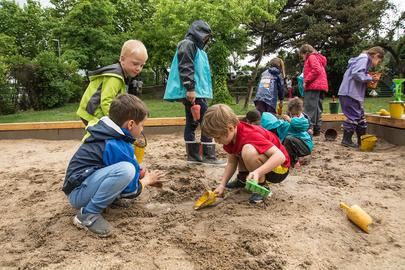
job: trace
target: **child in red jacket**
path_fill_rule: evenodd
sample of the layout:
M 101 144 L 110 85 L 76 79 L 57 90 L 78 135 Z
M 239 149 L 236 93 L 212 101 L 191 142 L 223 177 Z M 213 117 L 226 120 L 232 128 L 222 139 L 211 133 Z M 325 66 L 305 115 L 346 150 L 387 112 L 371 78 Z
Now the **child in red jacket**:
M 305 44 L 300 47 L 299 53 L 300 57 L 305 61 L 304 66 L 304 113 L 310 118 L 311 128 L 313 131 L 313 136 L 319 136 L 321 124 L 322 122 L 321 117 L 323 109 L 322 102 L 328 90 L 328 84 L 326 72 L 326 67 L 327 61 L 326 57 L 319 53 L 309 44 Z

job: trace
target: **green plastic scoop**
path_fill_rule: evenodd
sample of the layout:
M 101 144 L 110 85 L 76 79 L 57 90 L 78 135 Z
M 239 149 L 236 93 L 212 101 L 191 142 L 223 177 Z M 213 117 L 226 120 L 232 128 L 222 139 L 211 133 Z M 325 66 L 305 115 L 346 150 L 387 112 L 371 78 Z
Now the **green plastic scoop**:
M 246 182 L 245 189 L 246 189 L 252 192 L 257 193 L 264 197 L 272 196 L 270 195 L 272 194 L 271 190 L 268 189 L 260 185 L 256 182 L 252 180 L 247 180 Z
M 404 78 L 399 78 L 401 79 L 393 79 L 393 80 L 395 84 L 395 94 L 394 92 L 395 101 L 401 102 L 402 100 L 401 101 L 402 93 L 402 85 L 405 80 Z

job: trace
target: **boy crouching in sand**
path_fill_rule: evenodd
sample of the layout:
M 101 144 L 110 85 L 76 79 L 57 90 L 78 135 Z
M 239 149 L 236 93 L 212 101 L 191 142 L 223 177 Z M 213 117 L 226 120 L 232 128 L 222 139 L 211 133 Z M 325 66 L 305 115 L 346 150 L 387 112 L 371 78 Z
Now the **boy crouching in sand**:
M 223 148 L 228 154 L 228 162 L 223 175 L 221 182 L 215 190 L 219 196 L 224 192 L 225 187 L 230 188 L 244 187 L 246 179 L 257 181 L 261 185 L 266 185 L 266 181 L 274 183 L 278 183 L 284 180 L 288 175 L 290 164 L 290 159 L 286 150 L 276 135 L 264 128 L 239 121 L 235 113 L 226 105 L 218 104 L 207 109 L 202 125 L 202 130 L 206 135 L 214 138 L 217 143 L 223 144 Z M 251 203 L 261 203 L 264 198 L 257 193 L 253 193 L 248 201 Z M 238 167 L 239 172 L 236 179 L 228 184 L 228 182 Z
M 134 157 L 134 150 L 133 145 L 135 138 L 141 134 L 148 114 L 148 110 L 143 102 L 134 95 L 122 94 L 112 102 L 108 117 L 104 115 L 96 125 L 87 127 L 88 136 L 69 162 L 63 187 L 63 191 L 68 197 L 70 204 L 79 210 L 72 222 L 77 226 L 90 231 L 101 237 L 106 237 L 112 234 L 112 227 L 101 215 L 104 209 L 120 198 L 126 198 L 131 199 L 139 196 L 145 186 L 151 186 L 162 187 L 162 181 L 158 179 L 163 177 L 164 173 L 160 171 L 145 172 L 144 178 L 140 179 L 141 170 L 137 161 Z

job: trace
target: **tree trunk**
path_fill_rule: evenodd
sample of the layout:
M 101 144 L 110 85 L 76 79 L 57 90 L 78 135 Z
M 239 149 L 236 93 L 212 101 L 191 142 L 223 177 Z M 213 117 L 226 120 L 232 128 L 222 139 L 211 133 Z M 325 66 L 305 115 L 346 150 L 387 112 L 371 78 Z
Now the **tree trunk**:
M 248 83 L 248 91 L 245 100 L 244 109 L 247 109 L 252 97 L 253 90 L 254 84 L 256 80 L 257 75 L 259 66 L 263 56 L 264 52 L 264 34 L 262 34 L 260 40 L 260 46 L 259 55 L 252 75 Z

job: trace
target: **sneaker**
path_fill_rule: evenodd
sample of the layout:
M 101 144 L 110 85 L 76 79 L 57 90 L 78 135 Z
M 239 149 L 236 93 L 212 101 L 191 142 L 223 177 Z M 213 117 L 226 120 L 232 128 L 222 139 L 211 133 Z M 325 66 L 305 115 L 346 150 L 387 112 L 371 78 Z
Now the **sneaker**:
M 244 188 L 246 183 L 246 182 L 241 180 L 237 178 L 233 180 L 234 181 L 229 182 L 226 184 L 226 188 L 232 189 L 237 188 Z
M 263 202 L 264 201 L 264 197 L 261 195 L 257 193 L 253 193 L 250 197 L 249 199 L 249 203 L 255 204 L 259 204 Z
M 101 214 L 94 214 L 90 213 L 86 214 L 83 214 L 83 208 L 81 208 L 78 212 L 76 216 L 74 217 L 73 222 L 76 226 L 83 229 L 88 230 L 93 233 L 100 237 L 107 237 L 111 235 L 112 233 L 112 226 L 105 220 Z

